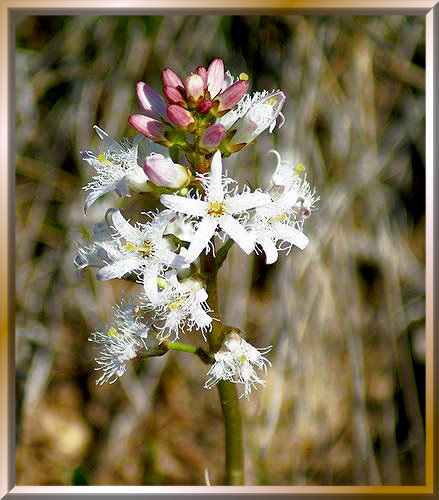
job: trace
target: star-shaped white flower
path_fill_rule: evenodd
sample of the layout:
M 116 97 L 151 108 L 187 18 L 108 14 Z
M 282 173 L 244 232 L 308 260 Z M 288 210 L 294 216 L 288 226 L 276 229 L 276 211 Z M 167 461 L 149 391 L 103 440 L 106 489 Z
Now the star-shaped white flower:
M 233 332 L 226 336 L 224 343 L 224 347 L 214 355 L 215 362 L 207 373 L 209 377 L 205 384 L 205 388 L 210 389 L 221 380 L 227 380 L 236 383 L 240 383 L 244 384 L 244 392 L 241 396 L 248 398 L 252 388 L 258 385 L 265 386 L 265 381 L 259 377 L 255 369 L 256 368 L 266 373 L 267 369 L 267 365 L 272 365 L 263 355 L 271 350 L 271 346 L 264 348 L 256 348 L 244 340 L 237 333 Z
M 213 156 L 209 178 L 201 178 L 205 189 L 204 199 L 185 197 L 174 195 L 163 195 L 159 198 L 165 206 L 178 213 L 201 218 L 186 255 L 187 262 L 193 262 L 208 245 L 212 237 L 216 233 L 218 226 L 226 233 L 249 255 L 254 249 L 255 241 L 254 236 L 247 231 L 242 222 L 233 216 L 270 202 L 270 198 L 266 193 L 258 192 L 245 192 L 231 195 L 226 192 L 226 186 L 234 181 L 222 177 L 222 167 L 221 154 L 218 150 Z
M 203 286 L 202 282 L 195 278 L 188 278 L 180 282 L 177 277 L 176 270 L 167 272 L 163 284 L 163 289 L 159 294 L 159 298 L 157 304 L 147 304 L 146 307 L 154 311 L 154 325 L 161 333 L 160 338 L 163 339 L 173 335 L 175 340 L 178 339 L 178 332 L 186 329 L 190 331 L 194 328 L 204 333 L 211 330 L 211 325 L 213 318 L 207 313 L 211 311 L 206 301 L 208 297 L 207 293 Z
M 186 266 L 184 256 L 175 254 L 171 249 L 172 247 L 169 239 L 162 237 L 167 225 L 173 216 L 170 210 L 165 210 L 158 214 L 151 214 L 152 221 L 144 224 L 138 223 L 133 226 L 123 217 L 119 210 L 111 210 L 110 215 L 114 231 L 113 238 L 118 240 L 119 244 L 116 248 L 103 245 L 104 249 L 107 253 L 109 262 L 98 271 L 97 278 L 103 280 L 122 277 L 127 274 L 132 273 L 142 276 L 145 292 L 151 302 L 156 303 L 158 299 L 157 280 L 158 276 L 162 276 L 164 272 L 170 267 L 180 268 Z
M 148 182 L 148 178 L 143 169 L 138 163 L 138 156 L 142 159 L 147 155 L 160 154 L 165 157 L 169 156 L 168 149 L 154 143 L 142 135 L 137 135 L 132 144 L 126 140 L 120 144 L 112 138 L 95 124 L 94 128 L 103 142 L 104 150 L 100 155 L 90 151 L 80 151 L 82 159 L 86 161 L 95 169 L 96 173 L 90 183 L 82 188 L 88 192 L 84 208 L 85 213 L 96 200 L 108 192 L 115 191 L 118 196 L 130 196 L 130 190 L 137 192 L 148 192 L 152 190 Z
M 120 306 L 116 306 L 115 320 L 113 324 L 106 333 L 100 332 L 94 332 L 89 339 L 91 341 L 103 346 L 99 356 L 95 358 L 98 365 L 97 370 L 102 370 L 102 374 L 95 384 L 102 384 L 106 382 L 112 384 L 125 373 L 127 361 L 135 358 L 140 351 L 156 346 L 158 342 L 154 336 L 148 339 L 148 335 L 151 325 L 150 323 L 143 323 L 142 318 L 137 315 L 139 308 L 125 303 Z

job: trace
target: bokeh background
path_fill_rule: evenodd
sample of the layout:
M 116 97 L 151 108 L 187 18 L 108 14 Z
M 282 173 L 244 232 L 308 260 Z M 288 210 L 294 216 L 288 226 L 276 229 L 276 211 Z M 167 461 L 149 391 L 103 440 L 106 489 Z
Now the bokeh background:
M 424 413 L 425 409 L 425 202 L 424 131 L 425 17 L 385 16 L 164 16 L 19 16 L 16 23 L 16 327 L 17 394 L 17 485 L 203 485 L 205 468 L 213 485 L 223 484 L 223 444 L 221 413 L 216 391 L 203 389 L 207 367 L 190 354 L 176 353 L 130 364 L 128 372 L 115 385 L 95 386 L 94 350 L 87 336 L 111 319 L 111 306 L 133 286 L 120 280 L 98 283 L 90 269 L 80 280 L 73 265 L 76 243 L 87 223 L 100 221 L 107 206 L 137 209 L 148 201 L 121 200 L 110 193 L 83 216 L 84 191 L 80 188 L 90 180 L 91 168 L 79 159 L 79 149 L 99 150 L 99 141 L 91 126 L 97 124 L 117 139 L 131 135 L 126 117 L 139 110 L 135 97 L 135 83 L 142 79 L 159 91 L 161 69 L 167 66 L 184 75 L 220 56 L 232 74 L 249 73 L 252 90 L 281 88 L 287 96 L 284 127 L 223 162 L 234 177 L 253 186 L 265 186 L 274 168 L 274 158 L 266 153 L 275 146 L 285 158 L 301 161 L 321 197 L 318 209 L 304 227 L 311 243 L 303 253 L 297 250 L 266 267 L 263 255 L 247 257 L 234 247 L 221 273 L 221 309 L 226 323 L 239 327 L 254 346 L 273 345 L 266 388 L 252 393 L 250 401 L 242 400 L 247 485 L 409 485 L 425 483 Z M 203 342 L 193 333 L 186 341 Z

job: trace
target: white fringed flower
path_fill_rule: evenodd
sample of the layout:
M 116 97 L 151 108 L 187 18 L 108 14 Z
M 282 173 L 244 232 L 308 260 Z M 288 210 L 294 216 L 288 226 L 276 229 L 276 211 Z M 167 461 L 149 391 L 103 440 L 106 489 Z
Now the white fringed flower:
M 271 365 L 270 361 L 263 356 L 271 350 L 271 346 L 264 348 L 256 348 L 244 340 L 237 333 L 233 332 L 226 336 L 224 343 L 224 347 L 214 355 L 215 362 L 207 373 L 209 377 L 205 384 L 205 388 L 210 389 L 221 380 L 227 380 L 236 383 L 240 383 L 244 385 L 244 392 L 241 396 L 248 398 L 252 388 L 254 388 L 258 385 L 264 386 L 265 382 L 257 373 L 255 368 L 267 373 L 267 365 Z
M 156 303 L 158 299 L 157 280 L 158 276 L 162 276 L 165 271 L 170 267 L 180 268 L 186 266 L 184 256 L 175 254 L 171 249 L 172 247 L 169 239 L 162 237 L 167 225 L 173 216 L 169 210 L 165 210 L 158 214 L 149 214 L 152 220 L 146 224 L 136 223 L 134 227 L 123 217 L 119 210 L 110 210 L 110 215 L 114 231 L 113 238 L 119 242 L 116 248 L 103 245 L 108 257 L 108 263 L 97 272 L 97 278 L 101 280 L 107 280 L 120 277 L 132 273 L 142 276 L 145 292 L 151 302 Z
M 117 250 L 118 242 L 113 240 L 110 229 L 106 223 L 95 223 L 97 224 L 92 224 L 90 233 L 86 232 L 83 235 L 83 243 L 78 246 L 78 252 L 74 260 L 74 264 L 77 266 L 79 275 L 83 269 L 88 266 L 101 268 L 105 265 L 108 258 L 108 254 L 102 246 L 113 247 L 115 252 Z
M 158 344 L 154 336 L 148 339 L 148 335 L 151 325 L 148 323 L 143 323 L 142 318 L 137 315 L 139 308 L 125 304 L 116 307 L 114 326 L 109 327 L 106 333 L 98 332 L 94 332 L 88 340 L 102 345 L 100 355 L 95 359 L 98 366 L 95 370 L 102 370 L 102 374 L 95 384 L 102 384 L 106 382 L 112 384 L 125 373 L 127 361 L 135 358 L 140 351 L 145 350 Z
M 277 159 L 277 165 L 271 181 L 277 186 L 283 186 L 286 191 L 295 192 L 297 196 L 294 206 L 299 211 L 302 218 L 309 218 L 316 203 L 320 198 L 316 193 L 315 188 L 312 188 L 306 179 L 306 174 L 303 178 L 299 175 L 307 169 L 303 164 L 299 163 L 294 166 L 288 161 L 282 160 L 280 154 L 275 150 L 271 150 L 268 152 L 276 155 Z
M 260 192 L 252 192 L 246 191 L 241 194 L 234 193 L 231 195 L 227 193 L 227 186 L 234 181 L 222 177 L 222 168 L 221 153 L 218 151 L 213 155 L 209 177 L 200 177 L 206 192 L 204 199 L 185 197 L 174 195 L 163 195 L 159 198 L 165 206 L 178 213 L 201 218 L 191 242 L 186 257 L 188 263 L 193 262 L 208 245 L 212 237 L 216 234 L 218 225 L 226 233 L 249 255 L 254 249 L 255 239 L 245 228 L 243 224 L 233 216 L 270 202 L 270 198 L 267 194 Z
M 229 145 L 247 144 L 257 138 L 264 130 L 268 129 L 271 134 L 276 126 L 280 129 L 286 120 L 281 112 L 285 99 L 285 95 L 280 90 L 269 92 L 265 90 L 261 92 L 255 92 L 251 97 L 248 93 L 241 99 L 236 108 L 216 120 L 216 123 L 221 123 L 226 129 L 237 130 Z
M 208 296 L 201 281 L 195 278 L 188 278 L 180 282 L 175 271 L 169 271 L 166 275 L 163 285 L 163 289 L 159 294 L 158 304 L 147 304 L 146 307 L 154 311 L 154 325 L 160 332 L 160 338 L 163 339 L 173 335 L 173 341 L 179 338 L 179 331 L 196 329 L 202 332 L 203 336 L 207 332 L 211 330 L 211 325 L 213 318 L 208 314 L 211 310 L 207 303 Z
M 146 139 L 142 136 L 137 136 L 132 145 L 127 141 L 121 145 L 113 139 L 104 131 L 95 125 L 94 128 L 104 144 L 104 152 L 98 155 L 90 151 L 81 151 L 81 155 L 82 159 L 88 162 L 96 171 L 92 182 L 83 187 L 84 190 L 90 191 L 86 198 L 84 209 L 85 213 L 91 205 L 100 197 L 109 192 L 114 191 L 120 196 L 124 195 L 129 196 L 129 188 L 136 192 L 146 192 L 151 190 L 147 183 L 148 179 L 143 169 L 139 166 L 137 161 L 138 153 L 138 147 L 141 140 Z

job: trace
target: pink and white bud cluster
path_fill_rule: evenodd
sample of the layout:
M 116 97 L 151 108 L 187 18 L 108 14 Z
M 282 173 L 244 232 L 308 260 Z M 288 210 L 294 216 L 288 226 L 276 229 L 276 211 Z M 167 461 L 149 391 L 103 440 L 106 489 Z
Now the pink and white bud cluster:
M 171 69 L 167 68 L 162 71 L 163 93 L 165 100 L 153 89 L 143 82 L 138 82 L 136 87 L 138 101 L 144 110 L 143 114 L 134 114 L 129 117 L 129 123 L 140 133 L 158 143 L 168 146 L 173 144 L 172 138 L 166 133 L 173 129 L 192 132 L 196 129 L 198 121 L 210 113 L 212 120 L 232 110 L 247 92 L 249 84 L 247 79 L 240 79 L 233 83 L 229 83 L 224 71 L 224 65 L 222 59 L 218 58 L 211 62 L 208 68 L 201 66 L 197 67 L 194 72 L 183 80 Z M 221 127 L 217 127 L 208 133 L 203 148 L 208 151 L 218 147 L 211 144 L 219 144 L 218 138 L 224 139 L 225 133 Z

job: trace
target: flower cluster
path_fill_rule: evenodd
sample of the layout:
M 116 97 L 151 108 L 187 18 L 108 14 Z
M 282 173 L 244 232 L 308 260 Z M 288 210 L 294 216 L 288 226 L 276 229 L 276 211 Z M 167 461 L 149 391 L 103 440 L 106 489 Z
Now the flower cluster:
M 310 217 L 318 198 L 303 173 L 306 167 L 283 160 L 277 151 L 271 150 L 278 162 L 272 169 L 271 183 L 266 190 L 242 188 L 223 171 L 223 159 L 252 143 L 267 129 L 270 133 L 285 122 L 281 111 L 286 97 L 280 90 L 249 93 L 249 77 L 243 72 L 236 79 L 225 69 L 222 59 L 214 59 L 207 68 L 200 66 L 183 80 L 169 67 L 162 72 L 163 97 L 143 81 L 137 83 L 136 94 L 143 113 L 130 115 L 128 121 L 138 134 L 131 143 L 126 139 L 120 144 L 95 125 L 95 129 L 104 145 L 100 153 L 81 151 L 81 157 L 95 169 L 93 180 L 83 188 L 89 192 L 86 198 L 85 211 L 100 197 L 112 191 L 120 196 L 141 193 L 157 202 L 157 211 L 138 214 L 133 223 L 118 209 L 107 210 L 105 222 L 93 225 L 79 246 L 75 262 L 80 272 L 88 266 L 96 267 L 98 280 L 126 279 L 136 282 L 141 288 L 132 305 L 117 306 L 115 323 L 103 332 L 95 332 L 90 339 L 101 346 L 101 355 L 96 359 L 102 374 L 97 383 L 113 382 L 125 372 L 126 362 L 141 353 L 151 356 L 164 353 L 157 346 L 176 341 L 183 333 L 198 329 L 207 343 L 218 314 L 209 301 L 207 279 L 202 266 L 203 253 L 214 257 L 221 241 L 235 242 L 245 254 L 264 251 L 266 264 L 274 264 L 280 251 L 290 252 L 293 246 L 302 250 L 308 245 L 308 239 L 303 230 L 304 220 Z M 222 337 L 222 347 L 205 355 L 212 361 L 205 387 L 210 388 L 222 379 L 242 384 L 246 398 L 253 388 L 264 383 L 255 370 L 265 371 L 270 363 L 264 356 L 271 348 L 255 349 L 235 331 Z

